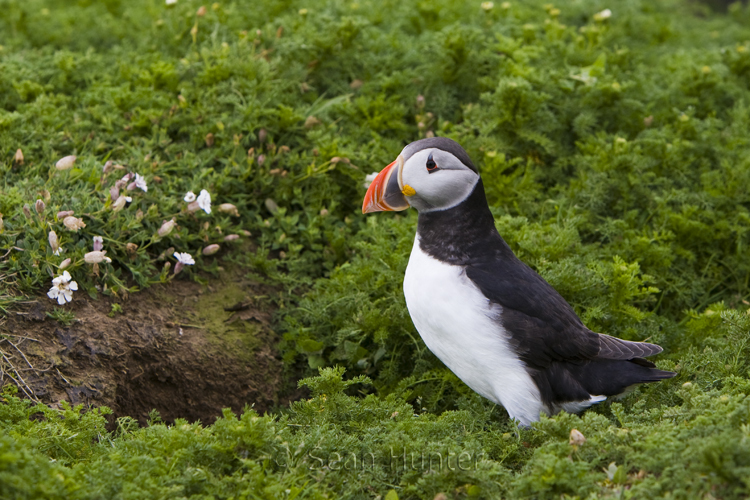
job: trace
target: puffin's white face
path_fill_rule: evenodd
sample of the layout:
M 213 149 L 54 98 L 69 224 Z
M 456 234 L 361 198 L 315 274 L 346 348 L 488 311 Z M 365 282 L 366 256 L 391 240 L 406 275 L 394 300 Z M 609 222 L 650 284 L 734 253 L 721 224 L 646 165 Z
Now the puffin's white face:
M 399 211 L 412 206 L 421 212 L 444 210 L 457 206 L 471 194 L 480 179 L 465 151 L 455 142 L 446 138 L 431 138 L 417 141 L 405 147 L 397 159 L 380 172 L 370 186 L 363 202 L 363 213 L 382 211 Z
M 399 184 L 408 203 L 413 207 L 422 212 L 452 208 L 460 203 L 470 195 L 479 179 L 479 175 L 461 162 L 457 157 L 450 153 L 436 148 L 430 148 L 419 151 L 411 156 L 402 166 Z

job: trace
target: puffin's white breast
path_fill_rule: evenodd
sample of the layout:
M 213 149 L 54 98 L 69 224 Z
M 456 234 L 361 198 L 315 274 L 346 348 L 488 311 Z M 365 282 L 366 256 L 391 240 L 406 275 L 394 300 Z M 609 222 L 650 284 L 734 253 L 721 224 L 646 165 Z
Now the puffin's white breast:
M 423 252 L 419 246 L 419 236 L 416 236 L 404 280 L 404 291 L 408 310 L 415 326 L 429 349 L 465 383 L 476 392 L 490 400 L 504 406 L 512 418 L 517 418 L 523 426 L 537 420 L 544 409 L 538 389 L 521 361 L 512 350 L 508 342 L 509 336 L 499 321 L 501 307 L 491 303 L 466 275 L 463 267 L 444 263 Z

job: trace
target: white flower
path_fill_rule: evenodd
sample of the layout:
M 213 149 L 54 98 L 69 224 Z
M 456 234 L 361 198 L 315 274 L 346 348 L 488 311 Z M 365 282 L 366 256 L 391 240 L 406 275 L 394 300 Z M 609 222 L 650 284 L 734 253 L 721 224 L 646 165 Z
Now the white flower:
M 482 2 L 481 7 L 483 10 L 488 11 L 492 10 L 494 7 L 494 3 L 490 1 L 485 1 L 487 2 Z
M 138 173 L 134 174 L 135 180 L 127 185 L 127 190 L 133 190 L 139 188 L 145 192 L 147 192 L 148 188 L 144 177 L 143 177 Z M 133 174 L 129 174 L 132 178 Z M 117 182 L 114 186 L 117 187 Z M 126 179 L 124 177 L 122 180 Z
M 379 172 L 373 172 L 370 174 L 366 175 L 364 184 L 363 184 L 366 189 L 368 189 L 377 176 Z
M 596 14 L 595 13 L 593 17 L 595 21 L 599 21 L 600 22 L 610 18 L 612 14 L 612 12 L 610 9 L 606 9 Z
M 186 265 L 192 265 L 196 263 L 189 253 L 185 253 L 175 252 L 174 256 L 178 261 L 175 267 L 174 271 L 174 275 L 177 275 L 182 269 Z
M 192 265 L 196 263 L 190 254 L 186 252 L 180 253 L 181 252 L 176 252 L 175 251 L 174 256 L 178 261 L 178 262 L 183 264 L 184 265 Z
M 197 202 L 200 208 L 204 210 L 207 214 L 211 214 L 211 197 L 209 193 L 204 188 L 200 193 L 197 198 Z
M 175 5 L 177 2 L 177 0 L 165 0 L 165 4 L 168 6 Z
M 147 192 L 148 188 L 144 177 L 143 177 L 139 174 L 135 173 L 135 186 L 139 188 L 145 192 Z
M 63 275 L 54 278 L 52 282 L 53 284 L 47 295 L 52 299 L 58 301 L 58 304 L 62 305 L 68 302 L 72 301 L 72 292 L 78 290 L 77 282 L 71 280 L 71 276 L 68 271 L 64 271 Z
M 184 201 L 189 203 L 194 201 L 196 200 L 196 196 L 194 192 L 190 191 L 188 192 L 187 192 L 184 198 Z
M 94 236 L 93 239 L 93 250 L 96 251 L 101 251 L 103 248 L 103 238 L 100 236 Z

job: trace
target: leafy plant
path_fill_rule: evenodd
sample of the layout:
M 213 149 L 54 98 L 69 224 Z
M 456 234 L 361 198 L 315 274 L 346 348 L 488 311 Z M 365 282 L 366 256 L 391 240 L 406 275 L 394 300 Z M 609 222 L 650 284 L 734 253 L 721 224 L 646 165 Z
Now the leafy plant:
M 74 312 L 58 307 L 54 307 L 52 311 L 47 312 L 47 316 L 53 319 L 59 323 L 64 326 L 69 326 L 76 321 L 76 317 Z

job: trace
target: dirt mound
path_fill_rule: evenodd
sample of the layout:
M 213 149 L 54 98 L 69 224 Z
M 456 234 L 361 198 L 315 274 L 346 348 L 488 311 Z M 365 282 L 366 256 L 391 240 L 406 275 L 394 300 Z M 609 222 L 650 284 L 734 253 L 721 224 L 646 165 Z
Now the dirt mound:
M 123 300 L 100 297 L 94 301 L 78 291 L 73 302 L 61 308 L 75 313 L 75 320 L 67 326 L 52 318 L 55 303 L 46 297 L 27 304 L 26 309 L 14 312 L 0 322 L 0 385 L 15 379 L 26 397 L 57 405 L 62 400 L 94 406 L 108 405 L 114 412 L 114 417 L 132 416 L 145 425 L 151 409 L 156 409 L 166 422 L 179 418 L 210 424 L 227 406 L 238 413 L 247 404 L 262 412 L 286 401 L 279 401 L 278 393 L 282 383 L 282 366 L 274 347 L 277 339 L 270 327 L 270 308 L 265 287 L 227 272 L 205 285 L 184 281 L 155 286 Z

